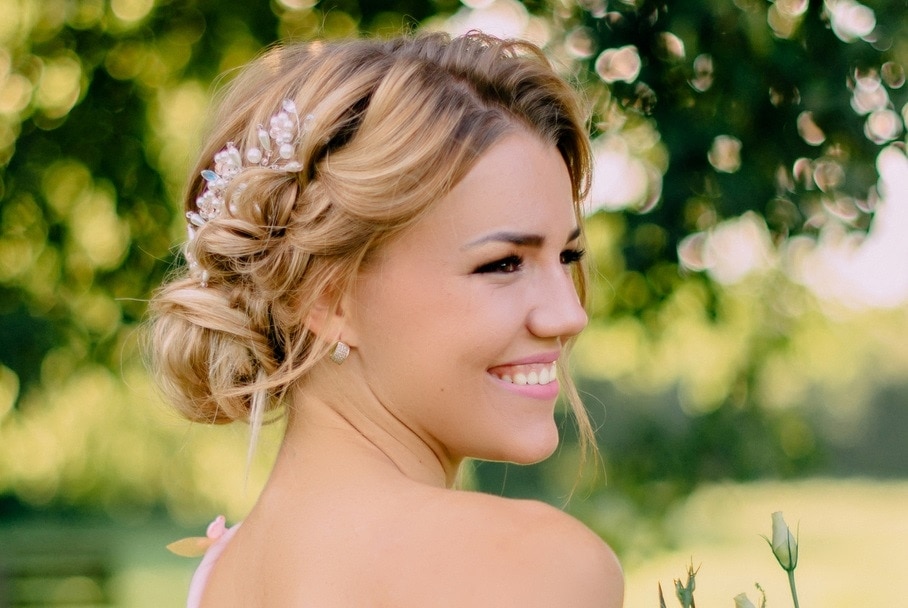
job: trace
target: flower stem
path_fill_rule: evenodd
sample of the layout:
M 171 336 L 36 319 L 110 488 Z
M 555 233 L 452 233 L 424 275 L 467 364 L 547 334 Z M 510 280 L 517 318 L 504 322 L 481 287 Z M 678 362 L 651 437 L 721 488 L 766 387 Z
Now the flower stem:
M 791 593 L 793 600 L 794 608 L 799 608 L 798 597 L 796 588 L 794 574 L 794 569 L 788 571 L 788 576 Z

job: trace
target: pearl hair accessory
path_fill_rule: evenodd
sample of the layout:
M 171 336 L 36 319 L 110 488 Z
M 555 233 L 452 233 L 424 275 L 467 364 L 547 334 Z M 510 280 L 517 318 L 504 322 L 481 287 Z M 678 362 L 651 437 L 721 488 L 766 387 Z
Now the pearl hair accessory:
M 202 170 L 201 175 L 205 182 L 205 189 L 196 199 L 196 211 L 186 212 L 189 241 L 195 238 L 197 230 L 222 214 L 226 206 L 231 213 L 235 212 L 234 201 L 226 202 L 225 195 L 230 184 L 244 169 L 257 166 L 285 172 L 299 172 L 303 167 L 296 159 L 296 146 L 302 136 L 310 130 L 315 115 L 308 114 L 301 123 L 295 103 L 290 99 L 283 99 L 280 111 L 271 117 L 268 130 L 261 124 L 257 126 L 258 145 L 248 148 L 243 156 L 232 140 L 224 148 L 214 155 L 214 168 Z M 198 263 L 190 257 L 189 262 L 190 268 L 198 274 L 202 287 L 207 286 L 208 272 L 204 270 L 199 271 Z M 239 184 L 238 189 L 241 193 L 243 184 Z

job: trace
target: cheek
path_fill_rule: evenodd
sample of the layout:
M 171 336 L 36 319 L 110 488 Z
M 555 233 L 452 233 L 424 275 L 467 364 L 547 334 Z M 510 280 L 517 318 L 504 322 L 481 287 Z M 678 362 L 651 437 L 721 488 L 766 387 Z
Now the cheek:
M 361 312 L 356 322 L 360 346 L 366 365 L 377 373 L 390 374 L 395 378 L 408 372 L 423 373 L 419 363 L 436 358 L 439 345 L 448 342 L 444 332 L 457 325 L 450 318 L 451 314 L 447 307 L 451 301 L 439 287 L 417 277 L 404 277 L 399 279 L 377 280 L 371 289 L 363 291 L 357 303 L 358 308 Z
M 364 312 L 364 325 L 369 333 L 396 341 L 404 341 L 414 334 L 427 337 L 444 333 L 448 329 L 463 325 L 463 319 L 471 315 L 470 305 L 473 298 L 464 298 L 464 294 L 432 277 L 416 274 L 391 279 L 381 282 L 368 292 L 364 293 L 359 306 Z
M 466 388 L 457 384 L 497 363 L 511 350 L 514 335 L 521 326 L 521 294 L 511 286 L 488 285 L 469 276 L 438 277 L 442 273 L 421 269 L 420 273 L 409 270 L 394 274 L 376 275 L 360 292 L 356 304 L 360 316 L 357 320 L 360 328 L 362 354 L 373 381 L 384 384 L 390 379 L 407 378 L 412 391 L 420 384 L 423 392 L 433 385 L 436 396 L 442 388 L 453 393 Z

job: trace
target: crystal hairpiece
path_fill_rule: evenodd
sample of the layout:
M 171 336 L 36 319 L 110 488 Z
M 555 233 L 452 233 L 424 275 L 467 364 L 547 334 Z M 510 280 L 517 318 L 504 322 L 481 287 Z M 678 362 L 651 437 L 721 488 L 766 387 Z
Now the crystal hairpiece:
M 194 239 L 197 228 L 204 226 L 206 222 L 220 216 L 226 205 L 225 194 L 229 185 L 244 169 L 257 166 L 285 172 L 298 172 L 303 167 L 296 159 L 296 146 L 302 135 L 308 131 L 315 117 L 310 113 L 301 123 L 295 103 L 289 99 L 283 99 L 281 110 L 271 117 L 268 130 L 261 123 L 257 128 L 258 146 L 249 147 L 243 156 L 232 140 L 214 156 L 214 168 L 202 170 L 201 175 L 205 182 L 205 189 L 196 199 L 196 211 L 187 211 L 188 229 L 188 239 Z M 235 211 L 230 201 L 229 210 Z

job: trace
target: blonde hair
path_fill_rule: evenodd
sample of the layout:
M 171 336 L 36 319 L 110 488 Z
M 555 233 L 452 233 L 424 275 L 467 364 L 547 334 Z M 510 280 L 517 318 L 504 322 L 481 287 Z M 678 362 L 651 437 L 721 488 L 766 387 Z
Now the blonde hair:
M 257 145 L 257 126 L 266 123 L 288 98 L 308 124 L 294 151 L 300 171 L 281 171 L 259 166 L 245 167 L 228 188 L 231 208 L 206 222 L 185 246 L 186 257 L 206 271 L 205 286 L 185 267 L 157 291 L 152 300 L 151 358 L 162 389 L 187 419 L 216 423 L 244 420 L 257 425 L 331 348 L 305 326 L 308 311 L 324 296 L 339 298 L 350 286 L 361 266 L 375 250 L 420 218 L 468 172 L 480 156 L 507 133 L 521 127 L 557 147 L 570 173 L 577 217 L 589 183 L 590 157 L 584 113 L 575 92 L 553 70 L 540 50 L 529 43 L 500 40 L 477 33 L 457 38 L 434 34 L 410 38 L 311 43 L 275 47 L 243 70 L 222 95 L 184 197 L 186 212 L 196 212 L 196 199 L 207 185 L 199 173 L 211 167 L 213 156 L 231 141 L 241 150 Z M 584 444 L 591 438 L 590 424 L 567 374 L 562 375 Z M 576 278 L 581 299 L 585 299 L 585 279 L 581 271 Z

